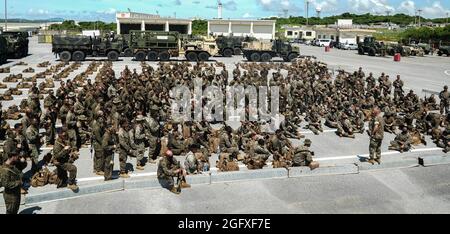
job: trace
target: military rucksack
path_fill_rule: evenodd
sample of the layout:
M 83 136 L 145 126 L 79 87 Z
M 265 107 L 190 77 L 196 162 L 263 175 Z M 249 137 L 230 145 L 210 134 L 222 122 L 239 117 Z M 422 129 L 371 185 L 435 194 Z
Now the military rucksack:
M 51 176 L 51 172 L 46 168 L 45 168 L 35 173 L 32 178 L 30 183 L 32 187 L 42 187 L 48 184 L 49 178 Z

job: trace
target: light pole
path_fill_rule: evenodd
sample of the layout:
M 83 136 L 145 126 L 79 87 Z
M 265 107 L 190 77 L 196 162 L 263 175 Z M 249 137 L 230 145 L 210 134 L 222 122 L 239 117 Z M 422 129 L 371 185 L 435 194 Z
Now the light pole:
M 421 12 L 424 10 L 419 9 L 418 12 L 418 17 L 419 17 L 418 21 L 419 23 L 418 22 L 420 28 L 421 26 Z
M 309 8 L 310 0 L 306 0 L 306 25 L 309 25 Z
M 4 31 L 7 31 L 8 26 L 8 22 L 6 21 L 8 21 L 7 16 L 7 0 L 5 0 L 5 27 Z

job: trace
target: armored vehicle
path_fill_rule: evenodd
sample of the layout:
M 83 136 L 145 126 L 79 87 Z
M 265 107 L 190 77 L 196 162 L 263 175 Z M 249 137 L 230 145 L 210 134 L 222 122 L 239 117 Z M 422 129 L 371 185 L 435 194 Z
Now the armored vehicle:
M 361 55 L 363 55 L 367 53 L 370 56 L 378 56 L 376 55 L 383 56 L 383 58 L 386 54 L 386 47 L 383 42 L 380 42 L 376 41 L 374 37 L 366 37 L 362 43 L 361 41 L 358 45 L 358 53 Z
M 191 41 L 187 40 L 183 42 L 182 49 L 184 52 L 185 56 L 188 61 L 207 61 L 211 58 L 209 57 L 215 56 L 219 54 L 219 50 L 217 45 L 215 39 L 209 38 L 204 38 L 201 40 L 197 40 Z
M 163 61 L 168 61 L 172 57 L 179 57 L 180 38 L 179 33 L 175 32 L 151 31 L 140 31 L 134 30 L 130 32 L 129 40 L 128 42 L 129 48 L 133 54 L 135 60 L 140 61 L 146 61 L 144 60 L 154 61 L 158 60 Z
M 0 35 L 0 65 L 6 63 L 7 61 L 7 42 L 5 38 L 4 37 Z
M 440 56 L 445 55 L 450 56 L 450 46 L 446 46 L 442 45 L 439 48 L 438 55 Z
M 6 39 L 7 43 L 7 57 L 10 58 L 15 59 L 22 58 L 28 55 L 28 49 L 29 45 L 28 34 L 27 32 L 20 32 L 8 31 L 6 32 L 2 32 L 2 36 Z
M 242 43 L 245 42 L 249 42 L 257 40 L 255 38 L 247 37 L 227 36 L 219 36 L 216 38 L 216 42 L 219 50 L 219 54 L 225 57 L 231 57 L 234 55 L 241 55 L 242 53 Z
M 291 45 L 291 43 L 285 42 L 281 40 L 274 40 L 269 42 L 260 41 L 244 42 L 243 45 L 243 55 L 248 61 L 257 62 L 267 62 L 271 61 L 273 57 L 281 57 L 285 62 L 289 62 L 299 57 L 300 53 L 300 47 Z
M 52 52 L 59 55 L 61 61 L 84 61 L 87 56 L 92 56 L 96 57 L 105 56 L 111 61 L 117 61 L 122 51 L 123 51 L 124 43 L 115 36 L 110 37 L 110 36 L 95 37 L 85 36 L 54 36 L 52 43 Z

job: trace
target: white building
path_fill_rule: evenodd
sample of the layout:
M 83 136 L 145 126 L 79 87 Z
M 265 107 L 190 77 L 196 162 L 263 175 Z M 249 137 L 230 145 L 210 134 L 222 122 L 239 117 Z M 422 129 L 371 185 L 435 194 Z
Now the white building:
M 295 27 L 283 27 L 285 30 L 285 37 L 288 39 L 302 39 L 306 41 L 311 41 L 315 39 L 316 38 L 316 34 L 315 30 L 301 27 L 297 26 L 293 26 Z
M 165 31 L 178 32 L 182 34 L 192 34 L 192 20 L 187 19 L 169 18 L 162 18 L 158 15 L 147 14 L 131 12 L 119 12 L 116 14 L 117 32 L 119 34 L 128 34 L 130 30 L 155 31 Z
M 208 35 L 212 35 L 216 36 L 221 35 L 227 36 L 231 34 L 235 36 L 249 36 L 254 37 L 259 39 L 268 40 L 275 39 L 275 33 L 276 29 L 274 20 L 248 20 L 226 19 L 214 19 L 212 20 L 208 20 Z

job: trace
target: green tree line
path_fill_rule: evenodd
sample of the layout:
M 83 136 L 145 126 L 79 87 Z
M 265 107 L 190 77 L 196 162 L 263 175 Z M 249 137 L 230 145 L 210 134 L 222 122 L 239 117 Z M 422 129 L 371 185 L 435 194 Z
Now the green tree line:
M 62 22 L 62 24 L 53 24 L 49 26 L 49 30 L 55 30 L 60 31 L 64 30 L 81 32 L 83 30 L 97 30 L 109 32 L 110 31 L 116 31 L 116 24 L 114 23 L 106 23 L 101 21 L 89 22 L 80 22 L 77 24 L 72 20 L 67 20 Z

